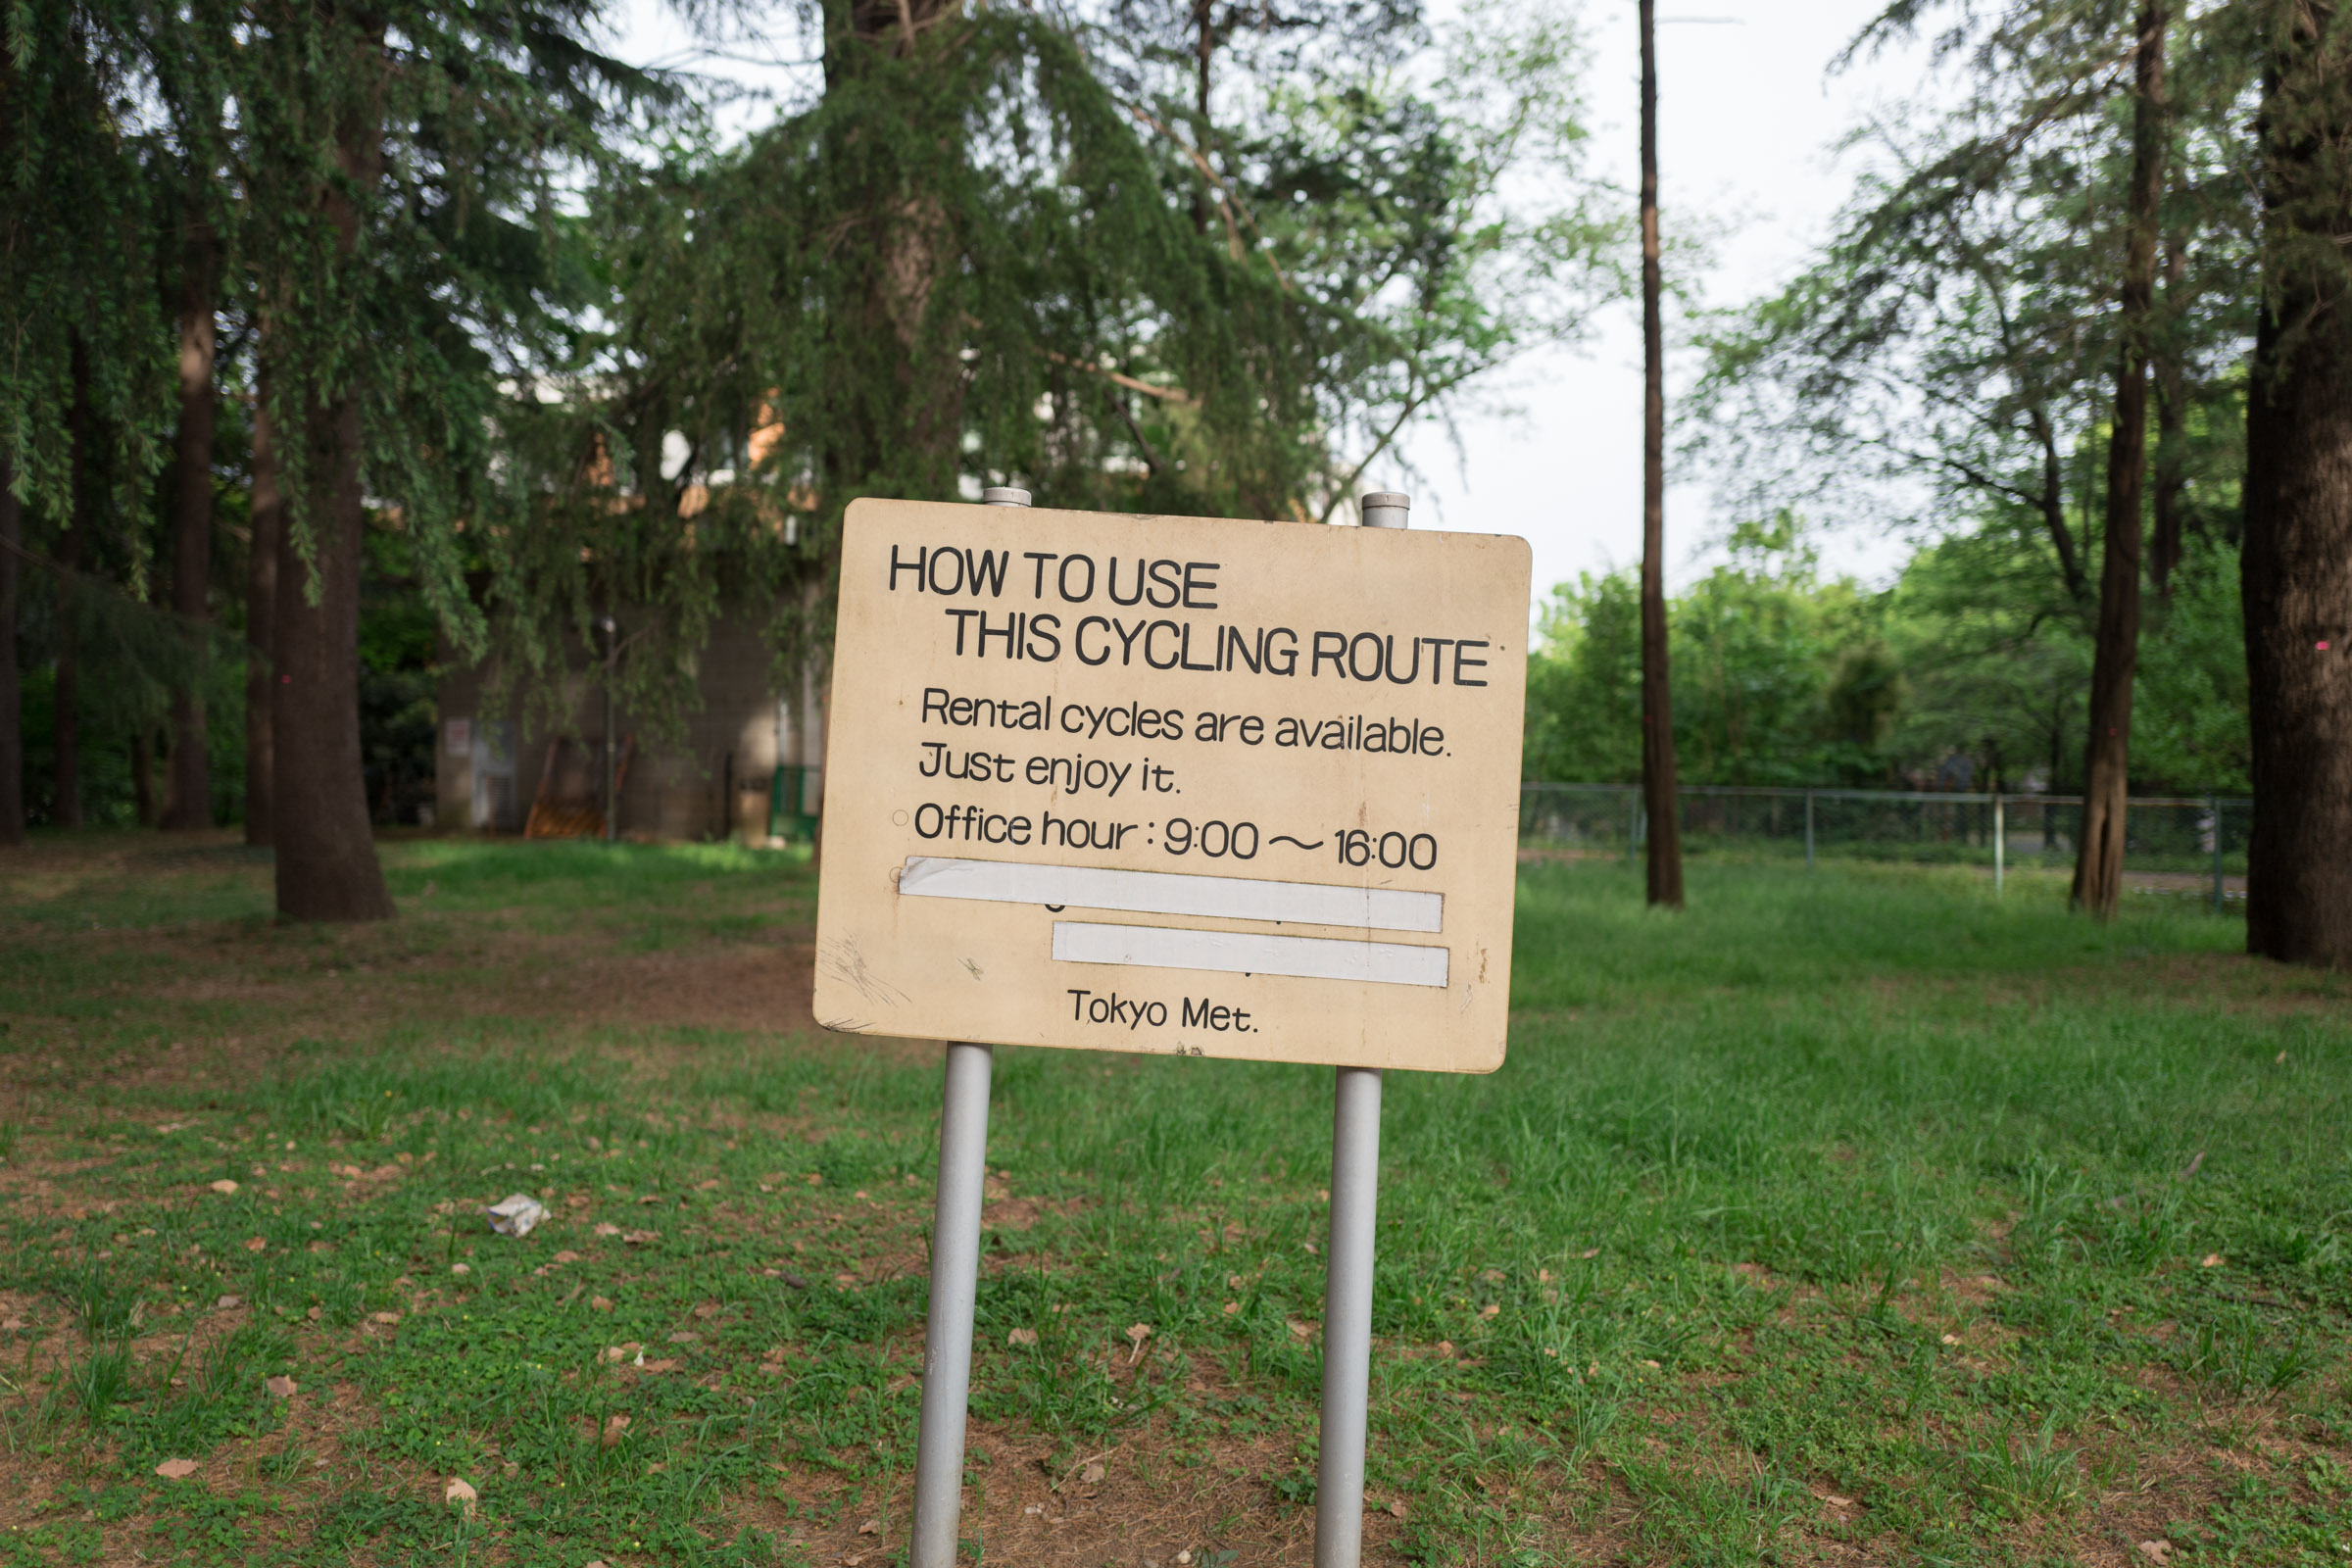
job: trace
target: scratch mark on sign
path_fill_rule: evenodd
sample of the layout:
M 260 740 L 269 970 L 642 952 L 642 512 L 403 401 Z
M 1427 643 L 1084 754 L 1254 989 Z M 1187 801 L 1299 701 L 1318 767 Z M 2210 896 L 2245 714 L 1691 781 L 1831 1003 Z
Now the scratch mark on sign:
M 844 939 L 820 949 L 820 963 L 830 977 L 852 988 L 867 1001 L 883 1006 L 905 1005 L 908 999 L 906 995 L 871 971 L 854 940 Z
M 868 1027 L 868 1021 L 855 1018 L 821 1018 L 817 1021 L 822 1028 L 832 1032 L 855 1033 L 864 1033 Z
M 983 979 L 984 973 L 982 966 L 975 960 L 969 957 L 965 957 L 959 960 L 964 967 L 976 981 Z

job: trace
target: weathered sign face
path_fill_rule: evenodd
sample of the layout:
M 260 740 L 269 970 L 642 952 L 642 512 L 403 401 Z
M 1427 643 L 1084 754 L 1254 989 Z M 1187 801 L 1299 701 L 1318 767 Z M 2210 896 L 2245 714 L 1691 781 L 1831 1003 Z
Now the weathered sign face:
M 832 689 L 814 1011 L 827 1028 L 863 1033 L 1386 1067 L 1488 1072 L 1502 1062 L 1509 979 L 1530 555 L 1519 538 L 858 500 L 847 514 Z

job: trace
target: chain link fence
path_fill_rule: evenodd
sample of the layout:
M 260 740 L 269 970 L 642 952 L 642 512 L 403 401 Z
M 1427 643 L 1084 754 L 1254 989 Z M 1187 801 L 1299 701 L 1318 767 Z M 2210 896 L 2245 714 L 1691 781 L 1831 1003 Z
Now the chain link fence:
M 1783 861 L 1809 867 L 1825 858 L 1980 867 L 1998 881 L 2017 871 L 2072 871 L 2083 810 L 2078 796 L 1714 786 L 1689 786 L 1678 792 L 1685 854 Z M 2132 798 L 2126 819 L 2126 881 L 2139 890 L 2207 897 L 2218 909 L 2242 897 L 2252 802 L 2239 798 Z M 1635 858 L 1646 833 L 1640 789 L 1630 784 L 1523 784 L 1520 818 L 1521 850 L 1536 856 Z

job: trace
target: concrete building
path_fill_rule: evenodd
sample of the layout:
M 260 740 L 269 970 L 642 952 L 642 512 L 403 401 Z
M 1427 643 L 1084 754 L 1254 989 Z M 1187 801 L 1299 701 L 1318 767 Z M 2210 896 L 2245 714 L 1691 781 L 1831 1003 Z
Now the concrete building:
M 805 678 L 799 692 L 774 691 L 767 645 L 751 618 L 733 613 L 719 620 L 699 662 L 702 708 L 689 715 L 684 745 L 664 748 L 620 710 L 611 725 L 617 760 L 625 757 L 615 823 L 616 836 L 637 840 L 760 842 L 805 837 L 822 806 L 823 691 L 819 682 Z M 606 716 L 602 699 L 582 681 L 568 731 L 526 728 L 519 700 L 486 711 L 484 699 L 494 672 L 487 667 L 453 669 L 440 687 L 435 820 L 441 826 L 498 833 L 575 837 L 602 831 Z

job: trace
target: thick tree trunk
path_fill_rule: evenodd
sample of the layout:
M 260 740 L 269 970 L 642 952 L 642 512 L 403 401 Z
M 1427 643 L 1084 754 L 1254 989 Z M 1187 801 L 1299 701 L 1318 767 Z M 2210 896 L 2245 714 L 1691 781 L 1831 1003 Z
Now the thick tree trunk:
M 1658 208 L 1655 0 L 1640 0 L 1641 86 L 1641 213 L 1644 361 L 1643 456 L 1643 549 L 1641 579 L 1641 618 L 1643 800 L 1647 816 L 1646 895 L 1650 905 L 1681 908 L 1686 904 L 1679 825 L 1679 781 L 1672 719 L 1668 627 L 1663 585 L 1663 501 L 1664 418 L 1660 240 Z
M 2141 605 L 2142 500 L 2145 476 L 2149 348 L 2153 308 L 2158 211 L 2164 172 L 2164 8 L 2159 0 L 2142 0 L 2137 17 L 2132 178 L 2129 196 L 2126 266 L 2119 310 L 2122 345 L 2108 460 L 2102 580 L 2088 714 L 2082 832 L 2072 890 L 2073 903 L 2102 920 L 2113 918 L 2119 906 L 2126 835 L 2130 737 Z
M 2248 951 L 2278 959 L 2329 966 L 2352 965 L 2352 288 L 2337 237 L 2352 230 L 2352 188 L 2337 151 L 2352 135 L 2351 56 L 2336 6 L 2313 3 L 2298 12 L 2290 32 L 2275 39 L 2263 113 L 2266 287 L 2249 396 L 2241 588 L 2249 674 L 2254 809 L 2248 879 Z
M 387 918 L 395 913 L 375 853 L 365 789 L 358 712 L 358 615 L 365 518 L 362 480 L 364 432 L 358 394 L 349 386 L 331 386 L 307 395 L 303 431 L 308 514 L 315 561 L 301 561 L 293 527 L 282 528 L 278 560 L 272 817 L 278 912 L 295 919 L 349 920 Z M 369 122 L 347 131 L 338 155 L 353 183 L 366 188 L 375 180 L 381 157 L 379 129 Z M 346 258 L 357 249 L 360 215 L 344 188 L 333 186 L 322 203 Z
M 179 405 L 174 463 L 172 609 L 184 622 L 201 623 L 207 618 L 214 514 L 213 452 L 217 404 L 215 377 L 214 238 L 209 224 L 194 226 L 185 249 L 179 326 Z M 188 681 L 172 695 L 169 801 L 161 825 L 169 830 L 204 829 L 213 826 L 205 711 L 200 684 L 206 650 L 196 647 Z
M 0 846 L 20 845 L 24 837 L 24 773 L 21 704 L 21 679 L 17 644 L 22 509 L 14 490 L 11 464 L 0 454 Z
M 247 666 L 245 686 L 245 776 L 244 834 L 247 845 L 262 846 L 272 843 L 273 754 L 273 692 L 276 684 L 274 632 L 279 555 L 283 525 L 272 417 L 268 407 L 268 375 L 264 370 L 257 390 L 253 422 L 250 547 L 247 577 Z
M 62 828 L 82 826 L 78 759 L 78 575 L 82 537 L 93 521 L 94 415 L 88 397 L 87 354 L 76 336 L 72 349 L 71 373 L 74 385 L 69 410 L 71 512 L 55 553 L 58 567 L 53 696 L 53 822 Z

